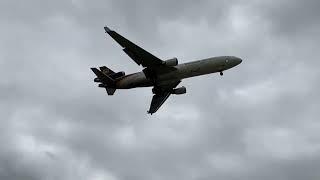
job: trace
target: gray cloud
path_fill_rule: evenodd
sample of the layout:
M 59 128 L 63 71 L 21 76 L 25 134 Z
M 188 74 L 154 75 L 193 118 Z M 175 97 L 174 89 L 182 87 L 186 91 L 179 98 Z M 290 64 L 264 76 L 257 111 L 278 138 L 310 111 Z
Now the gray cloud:
M 0 143 L 0 179 L 188 179 L 316 179 L 320 176 L 316 169 L 319 165 L 320 145 L 319 122 L 319 76 L 317 53 L 319 49 L 317 1 L 300 2 L 296 1 L 257 2 L 253 1 L 174 1 L 99 1 L 89 2 L 80 0 L 51 2 L 34 0 L 26 2 L 17 0 L 0 2 L 0 106 Z M 108 25 L 130 39 L 161 58 L 178 57 L 180 62 L 220 55 L 235 55 L 243 58 L 244 62 L 238 67 L 226 72 L 224 77 L 213 75 L 184 80 L 183 84 L 188 88 L 188 94 L 184 96 L 172 96 L 156 115 L 150 116 L 146 114 L 152 95 L 150 89 L 119 90 L 114 97 L 108 97 L 103 90 L 96 88 L 92 81 L 93 75 L 88 68 L 105 64 L 115 70 L 123 70 L 130 73 L 141 69 L 124 54 L 116 43 L 104 34 L 103 25 Z

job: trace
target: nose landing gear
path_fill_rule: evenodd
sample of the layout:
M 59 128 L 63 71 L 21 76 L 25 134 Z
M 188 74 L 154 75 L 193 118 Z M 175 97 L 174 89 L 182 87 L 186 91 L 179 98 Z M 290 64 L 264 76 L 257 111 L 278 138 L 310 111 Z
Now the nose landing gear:
M 223 76 L 223 72 L 221 70 L 220 75 L 221 76 Z

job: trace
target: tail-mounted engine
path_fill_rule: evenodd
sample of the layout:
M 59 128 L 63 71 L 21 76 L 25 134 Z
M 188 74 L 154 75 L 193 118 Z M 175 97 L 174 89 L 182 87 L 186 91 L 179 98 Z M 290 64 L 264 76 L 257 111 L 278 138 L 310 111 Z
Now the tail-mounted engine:
M 98 78 L 94 78 L 94 82 L 98 82 L 97 83 L 102 81 Z
M 105 84 L 101 84 L 103 83 L 99 84 L 98 83 L 98 87 L 105 88 L 108 86 Z
M 109 75 L 112 79 L 115 79 L 125 76 L 125 72 L 121 71 L 122 72 L 113 73 Z
M 125 76 L 125 72 L 122 71 L 120 72 L 108 74 L 107 75 L 111 78 L 115 80 L 118 78 Z M 97 82 L 98 83 L 102 81 L 97 77 L 95 79 L 94 77 L 94 82 Z

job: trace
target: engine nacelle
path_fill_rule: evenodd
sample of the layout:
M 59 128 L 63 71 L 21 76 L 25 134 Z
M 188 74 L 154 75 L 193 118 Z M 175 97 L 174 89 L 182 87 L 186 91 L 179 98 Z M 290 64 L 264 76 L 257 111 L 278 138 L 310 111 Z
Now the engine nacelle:
M 99 78 L 94 78 L 94 82 L 101 82 Z
M 181 94 L 185 94 L 186 93 L 186 89 L 183 85 L 182 87 L 174 89 L 173 90 L 172 94 L 180 95 Z
M 178 65 L 178 59 L 176 58 L 171 58 L 173 59 L 165 60 L 163 64 L 167 66 L 172 66 L 170 67 Z
M 104 84 L 99 84 L 98 87 L 102 88 L 106 88 L 107 86 Z
M 112 79 L 116 79 L 121 77 L 124 76 L 125 76 L 125 72 L 121 71 L 121 72 L 114 73 L 109 75 Z

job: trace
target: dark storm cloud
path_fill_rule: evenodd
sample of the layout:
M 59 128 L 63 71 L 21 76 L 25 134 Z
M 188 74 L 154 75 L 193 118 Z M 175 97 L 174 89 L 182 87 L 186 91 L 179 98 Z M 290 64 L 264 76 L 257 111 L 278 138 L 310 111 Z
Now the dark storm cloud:
M 3 1 L 0 5 L 1 38 L 0 47 L 0 115 L 1 129 L 0 136 L 0 179 L 214 179 L 246 179 L 250 178 L 267 179 L 316 179 L 319 175 L 315 168 L 319 166 L 320 145 L 318 129 L 320 125 L 317 121 L 320 98 L 318 94 L 320 71 L 316 68 L 319 63 L 316 57 L 319 49 L 317 1 L 302 2 L 298 1 L 257 2 L 253 1 L 126 1 L 98 1 L 91 2 L 79 0 L 50 2 L 33 0 L 35 1 Z M 152 95 L 150 89 L 141 89 L 126 91 L 117 91 L 115 96 L 109 97 L 92 83 L 93 74 L 88 70 L 90 66 L 106 65 L 115 70 L 124 70 L 129 73 L 140 70 L 121 50 L 115 42 L 104 34 L 103 25 L 108 25 L 161 58 L 177 56 L 181 62 L 218 55 L 234 55 L 242 57 L 245 61 L 238 67 L 226 72 L 223 78 L 214 75 L 182 81 L 188 89 L 187 96 L 172 96 L 157 114 L 150 117 L 145 113 Z
M 320 2 L 316 0 L 310 0 L 306 2 L 300 1 L 295 1 L 281 0 L 277 1 L 276 5 L 272 2 L 267 2 L 261 3 L 256 5 L 257 10 L 261 11 L 261 15 L 265 16 L 270 24 L 274 27 L 274 31 L 275 30 L 283 35 L 291 37 L 296 35 L 300 35 L 302 33 L 306 35 L 312 31 L 319 28 L 319 18 L 318 18 L 320 14 L 317 8 L 320 4 Z

